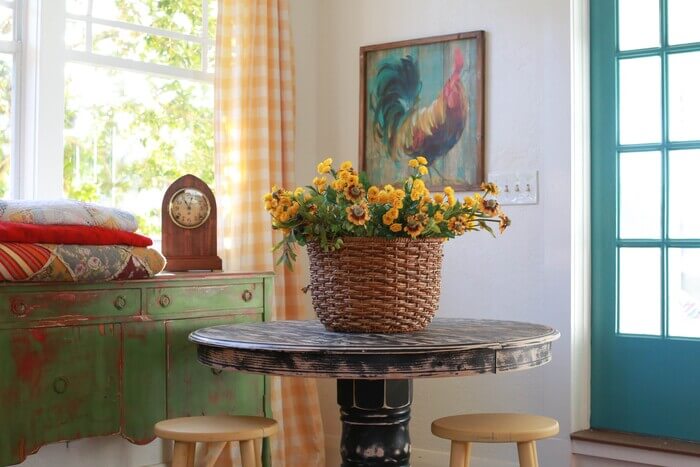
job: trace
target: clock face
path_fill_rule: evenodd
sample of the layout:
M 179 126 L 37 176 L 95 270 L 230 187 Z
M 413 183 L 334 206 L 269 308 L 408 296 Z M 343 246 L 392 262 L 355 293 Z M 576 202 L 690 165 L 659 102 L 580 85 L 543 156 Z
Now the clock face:
M 169 204 L 169 214 L 174 223 L 183 228 L 192 229 L 199 227 L 208 219 L 211 212 L 211 206 L 208 199 L 201 191 L 191 188 L 183 188 L 175 193 L 172 197 Z

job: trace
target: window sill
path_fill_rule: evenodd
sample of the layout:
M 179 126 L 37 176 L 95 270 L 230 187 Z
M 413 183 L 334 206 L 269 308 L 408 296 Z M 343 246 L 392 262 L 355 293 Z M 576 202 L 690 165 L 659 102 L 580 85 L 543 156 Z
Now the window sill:
M 591 443 L 597 443 L 653 451 L 696 457 L 700 457 L 700 443 L 697 443 L 672 439 L 641 435 L 637 434 L 593 429 L 589 429 L 572 433 L 570 436 L 573 441 L 583 441 Z

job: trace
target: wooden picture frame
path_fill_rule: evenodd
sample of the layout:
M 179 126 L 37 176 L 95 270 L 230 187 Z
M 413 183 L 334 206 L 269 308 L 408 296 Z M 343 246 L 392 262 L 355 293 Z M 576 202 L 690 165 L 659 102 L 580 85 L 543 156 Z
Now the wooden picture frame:
M 429 160 L 430 173 L 423 178 L 431 190 L 441 190 L 446 186 L 451 186 L 457 191 L 477 191 L 484 178 L 484 30 L 460 33 L 366 46 L 360 48 L 360 84 L 359 153 L 360 169 L 367 173 L 370 183 L 380 185 L 404 180 L 409 174 L 408 159 L 421 155 Z

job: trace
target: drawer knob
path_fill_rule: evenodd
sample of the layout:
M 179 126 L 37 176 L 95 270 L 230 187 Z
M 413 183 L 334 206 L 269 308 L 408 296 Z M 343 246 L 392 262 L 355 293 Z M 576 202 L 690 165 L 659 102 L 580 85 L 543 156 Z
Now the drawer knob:
M 253 295 L 251 291 L 246 289 L 243 293 L 242 295 L 242 299 L 246 302 L 248 302 L 251 300 L 252 300 Z
M 211 368 L 211 372 L 216 376 L 220 375 L 222 373 L 222 369 Z
M 160 296 L 159 300 L 159 304 L 164 308 L 169 306 L 171 302 L 171 300 L 169 296 L 164 294 Z
M 67 387 L 67 382 L 65 378 L 59 377 L 54 380 L 53 384 L 53 388 L 54 392 L 58 394 L 62 394 L 66 391 Z
M 18 301 L 12 303 L 11 308 L 12 313 L 16 315 L 17 316 L 25 316 L 27 311 L 27 305 L 22 302 Z
M 120 295 L 119 294 L 114 301 L 114 306 L 116 309 L 121 310 L 125 308 L 127 304 L 126 298 Z

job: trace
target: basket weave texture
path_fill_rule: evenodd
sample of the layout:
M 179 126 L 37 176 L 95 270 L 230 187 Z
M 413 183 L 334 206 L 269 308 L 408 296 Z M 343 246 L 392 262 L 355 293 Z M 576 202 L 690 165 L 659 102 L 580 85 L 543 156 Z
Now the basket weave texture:
M 313 306 L 319 319 L 328 330 L 340 332 L 395 333 L 411 332 L 423 329 L 430 323 L 437 309 L 440 295 L 442 258 L 444 239 L 438 238 L 411 239 L 407 238 L 388 239 L 372 237 L 361 238 L 347 237 L 339 250 L 324 252 L 318 243 L 307 244 L 310 264 L 310 286 Z

